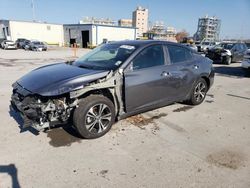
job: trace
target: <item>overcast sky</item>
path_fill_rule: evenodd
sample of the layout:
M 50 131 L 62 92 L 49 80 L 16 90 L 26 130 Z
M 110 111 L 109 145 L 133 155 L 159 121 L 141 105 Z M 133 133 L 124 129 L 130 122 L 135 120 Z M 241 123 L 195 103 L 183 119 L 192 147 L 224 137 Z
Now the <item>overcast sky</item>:
M 206 15 L 219 17 L 222 21 L 221 30 L 221 38 L 236 38 L 241 39 L 250 38 L 250 0 L 87 0 L 34 0 L 35 14 L 37 20 L 55 23 L 78 23 L 80 19 L 87 16 L 91 17 L 108 18 L 115 20 L 122 18 L 132 18 L 132 11 L 139 5 L 140 5 L 149 9 L 149 20 L 153 22 L 158 21 L 164 21 L 166 26 L 172 26 L 179 30 L 186 29 L 192 36 L 197 29 L 198 18 Z M 32 0 L 0 0 L 0 19 L 33 20 L 31 4 Z

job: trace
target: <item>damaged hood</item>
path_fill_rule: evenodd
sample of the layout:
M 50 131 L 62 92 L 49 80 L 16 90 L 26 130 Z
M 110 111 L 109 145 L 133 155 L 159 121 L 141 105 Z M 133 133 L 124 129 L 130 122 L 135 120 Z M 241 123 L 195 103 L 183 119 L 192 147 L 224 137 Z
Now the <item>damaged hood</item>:
M 44 96 L 54 96 L 63 94 L 83 87 L 88 83 L 104 77 L 111 71 L 103 70 L 97 70 L 82 68 L 68 64 L 64 63 L 57 63 L 59 64 L 54 64 L 41 67 L 32 71 L 21 78 L 16 82 L 25 89 L 30 91 L 30 92 Z

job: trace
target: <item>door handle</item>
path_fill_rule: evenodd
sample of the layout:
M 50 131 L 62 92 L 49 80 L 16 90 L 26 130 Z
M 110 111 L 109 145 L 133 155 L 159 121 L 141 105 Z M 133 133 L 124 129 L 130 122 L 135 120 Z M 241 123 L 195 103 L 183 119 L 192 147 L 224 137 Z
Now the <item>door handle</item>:
M 193 68 L 195 69 L 199 69 L 199 66 L 198 65 L 194 65 Z
M 167 72 L 163 71 L 161 74 L 161 76 L 166 77 L 171 77 L 173 75 L 169 72 Z

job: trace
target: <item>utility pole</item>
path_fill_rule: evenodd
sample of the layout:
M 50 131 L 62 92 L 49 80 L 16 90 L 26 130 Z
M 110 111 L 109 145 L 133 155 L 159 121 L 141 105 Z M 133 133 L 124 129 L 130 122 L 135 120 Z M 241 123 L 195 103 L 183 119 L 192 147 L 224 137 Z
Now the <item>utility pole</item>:
M 35 21 L 36 20 L 35 15 L 35 9 L 34 4 L 34 0 L 30 0 L 32 1 L 31 4 L 33 16 L 33 21 Z

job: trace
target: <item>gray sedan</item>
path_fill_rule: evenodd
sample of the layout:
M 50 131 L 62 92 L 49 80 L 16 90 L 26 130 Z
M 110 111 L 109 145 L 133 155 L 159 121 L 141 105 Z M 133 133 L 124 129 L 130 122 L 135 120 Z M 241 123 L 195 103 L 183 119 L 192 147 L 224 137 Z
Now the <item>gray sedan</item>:
M 43 42 L 37 41 L 32 41 L 28 42 L 27 44 L 25 44 L 24 48 L 25 50 L 40 51 L 47 51 L 47 47 Z
M 197 105 L 203 102 L 206 96 L 208 89 L 212 86 L 214 78 L 214 72 L 211 60 L 200 55 L 191 49 L 182 45 L 174 43 L 159 41 L 121 41 L 102 45 L 96 48 L 84 56 L 73 62 L 59 63 L 42 67 L 30 72 L 18 80 L 13 85 L 13 94 L 11 99 L 11 103 L 14 109 L 22 114 L 24 121 L 24 127 L 31 126 L 38 130 L 43 130 L 52 127 L 57 124 L 73 121 L 71 123 L 83 138 L 96 138 L 102 136 L 109 131 L 113 123 L 118 120 L 136 114 L 171 104 L 177 102 L 185 102 L 192 105 Z

